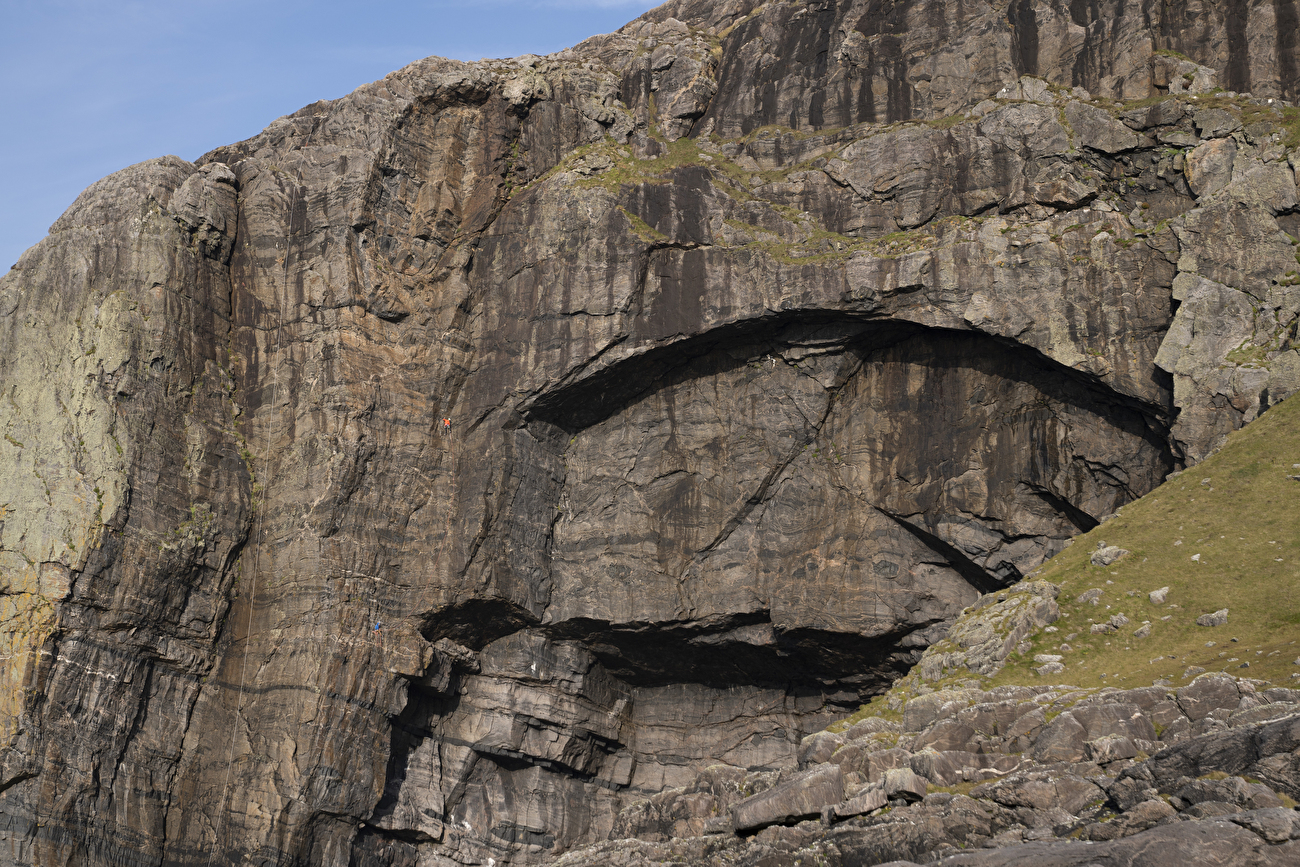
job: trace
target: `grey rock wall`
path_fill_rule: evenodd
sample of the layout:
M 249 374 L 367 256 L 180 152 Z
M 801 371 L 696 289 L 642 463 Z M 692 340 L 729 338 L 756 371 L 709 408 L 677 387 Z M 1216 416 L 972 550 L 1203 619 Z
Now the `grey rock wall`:
M 272 123 L 261 135 L 189 162 L 166 156 L 96 183 L 0 283 L 0 616 L 0 837 L 8 863 L 528 864 L 610 835 L 621 807 L 687 781 L 715 761 L 759 773 L 794 761 L 801 738 L 902 674 L 979 593 L 1009 583 L 1297 387 L 1296 190 L 1288 123 L 1269 102 L 1295 96 L 1295 44 L 1271 23 L 1294 16 L 1294 2 L 1169 10 L 1161 4 L 668 4 L 622 29 L 556 55 L 467 64 L 431 59 Z M 1213 80 L 1254 96 L 1210 97 Z

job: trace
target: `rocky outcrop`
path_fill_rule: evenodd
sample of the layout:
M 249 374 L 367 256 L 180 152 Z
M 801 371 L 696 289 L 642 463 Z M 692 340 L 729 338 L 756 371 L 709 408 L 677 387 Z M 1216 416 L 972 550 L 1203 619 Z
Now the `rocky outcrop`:
M 615 829 L 615 840 L 562 855 L 558 865 L 682 863 L 719 865 L 752 864 L 935 862 L 980 865 L 1013 864 L 1171 863 L 1289 865 L 1300 851 L 1300 819 L 1292 800 L 1300 791 L 1298 698 L 1294 689 L 1267 689 L 1223 675 L 1204 675 L 1181 689 L 1091 690 L 1066 686 L 945 689 L 911 700 L 900 724 L 873 717 L 842 733 L 814 735 L 805 743 L 834 746 L 808 758 L 826 759 L 805 770 L 789 768 L 776 775 L 733 775 L 728 790 L 718 790 L 716 767 L 694 783 L 627 808 Z M 729 808 L 736 830 L 707 819 L 694 824 L 670 821 L 685 811 L 704 818 Z M 895 764 L 901 752 L 905 767 L 872 777 L 876 756 Z M 737 794 L 759 787 L 766 789 L 734 803 Z
M 863 3 L 671 2 L 621 30 L 552 56 L 477 63 L 424 60 L 334 102 L 314 104 L 192 164 L 169 156 L 127 169 L 92 186 L 0 283 L 0 605 L 3 612 L 0 846 L 13 863 L 205 863 L 215 857 L 271 863 L 534 863 L 617 832 L 629 805 L 694 782 L 717 762 L 772 782 L 797 761 L 802 737 L 891 684 L 980 597 L 1027 574 L 1077 534 L 1199 457 L 1297 385 L 1294 134 L 1294 2 L 1219 10 L 1216 5 Z M 977 632 L 955 634 L 939 675 L 1007 654 L 1008 645 Z M 1019 592 L 997 611 L 1010 624 L 1043 625 L 1053 601 Z M 924 768 L 953 767 L 970 740 L 949 720 Z M 1094 759 L 1122 754 L 1132 732 L 1097 734 Z M 901 767 L 857 744 L 867 779 Z M 672 806 L 673 821 L 695 832 L 700 808 Z

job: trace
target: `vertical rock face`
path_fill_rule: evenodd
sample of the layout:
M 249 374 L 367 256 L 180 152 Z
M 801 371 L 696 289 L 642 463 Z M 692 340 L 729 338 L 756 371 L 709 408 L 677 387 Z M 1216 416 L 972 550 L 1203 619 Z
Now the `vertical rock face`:
M 712 762 L 762 770 L 793 759 L 801 736 L 902 673 L 978 593 L 1024 576 L 1074 535 L 1200 456 L 1300 383 L 1297 350 L 1295 116 L 1279 102 L 1296 94 L 1295 4 L 867 2 L 837 4 L 669 3 L 624 28 L 550 57 L 478 63 L 424 60 L 333 103 L 317 103 L 193 164 L 167 156 L 94 184 L 0 283 L 0 642 L 0 836 L 8 863 L 533 863 L 608 834 L 624 803 L 688 781 Z M 1204 96 L 1215 80 L 1248 96 Z

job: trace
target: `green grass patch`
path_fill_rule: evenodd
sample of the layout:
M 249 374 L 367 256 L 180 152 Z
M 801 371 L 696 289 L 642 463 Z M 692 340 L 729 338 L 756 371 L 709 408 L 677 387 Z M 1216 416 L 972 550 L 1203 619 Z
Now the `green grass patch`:
M 1288 150 L 1300 147 L 1300 108 L 1287 107 L 1280 110 L 1281 120 L 1280 124 L 1283 129 L 1283 136 L 1282 143 Z
M 926 124 L 932 128 L 942 130 L 946 130 L 966 122 L 969 118 L 964 114 L 958 113 L 927 121 Z
M 894 722 L 902 722 L 902 712 L 890 710 L 887 705 L 888 694 L 883 694 L 873 698 L 853 714 L 828 726 L 826 730 L 834 733 L 843 732 L 865 719 L 875 717 Z
M 619 209 L 624 215 L 634 232 L 643 240 L 651 243 L 668 241 L 668 236 L 653 228 L 640 217 L 635 214 L 620 207 Z
M 928 793 L 946 793 L 954 795 L 958 795 L 969 796 L 972 789 L 988 781 L 968 781 L 944 787 L 932 786 L 928 788 Z
M 1030 638 L 1031 651 L 1013 657 L 989 685 L 1044 682 L 1032 670 L 1034 653 L 1061 654 L 1067 670 L 1050 677 L 1054 681 L 1089 686 L 1142 687 L 1164 677 L 1181 686 L 1185 669 L 1193 666 L 1286 685 L 1300 668 L 1292 664 L 1300 654 L 1300 535 L 1296 531 L 1300 502 L 1300 483 L 1287 477 L 1300 473 L 1300 414 L 1300 399 L 1291 397 L 1233 435 L 1217 454 L 1171 479 L 1150 494 L 1125 506 L 1118 517 L 1083 535 L 1035 574 L 1060 586 L 1061 617 L 1053 634 L 1041 631 Z M 1101 540 L 1132 552 L 1109 567 L 1093 567 L 1088 560 Z M 1090 626 L 1121 612 L 1131 621 L 1114 633 L 1091 634 Z M 1210 628 L 1195 625 L 1196 616 L 1229 608 L 1228 624 Z M 1104 591 L 1098 605 L 1076 602 L 1077 596 L 1094 587 Z M 1147 593 L 1165 586 L 1170 588 L 1165 605 L 1151 604 Z M 1143 640 L 1132 636 L 1148 620 L 1152 634 Z

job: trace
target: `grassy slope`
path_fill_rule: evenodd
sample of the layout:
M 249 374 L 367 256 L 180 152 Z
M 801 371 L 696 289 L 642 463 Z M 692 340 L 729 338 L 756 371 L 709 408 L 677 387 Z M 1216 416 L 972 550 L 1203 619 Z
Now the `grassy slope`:
M 1036 575 L 1061 586 L 1059 631 L 1034 635 L 1032 653 L 1014 656 L 990 684 L 1043 682 L 1031 669 L 1033 654 L 1061 654 L 1067 670 L 1048 677 L 1053 681 L 1085 686 L 1143 687 L 1164 676 L 1178 685 L 1189 666 L 1290 685 L 1300 649 L 1300 482 L 1287 477 L 1300 474 L 1300 399 L 1299 395 L 1281 403 L 1232 436 L 1218 453 L 1124 508 L 1118 516 L 1075 540 L 1072 546 L 1039 569 Z M 1132 552 L 1109 567 L 1093 567 L 1088 560 L 1102 540 Z M 1112 635 L 1089 634 L 1089 625 L 1117 613 L 1123 613 L 1132 621 Z M 1223 608 L 1230 609 L 1228 624 L 1213 629 L 1195 625 L 1196 616 Z M 1075 602 L 1078 595 L 1094 587 L 1105 591 L 1098 606 Z M 1169 586 L 1166 605 L 1156 606 L 1148 600 L 1147 592 Z M 1132 634 L 1148 619 L 1151 623 L 1151 637 L 1136 640 Z M 1073 650 L 1057 649 L 1066 642 Z

